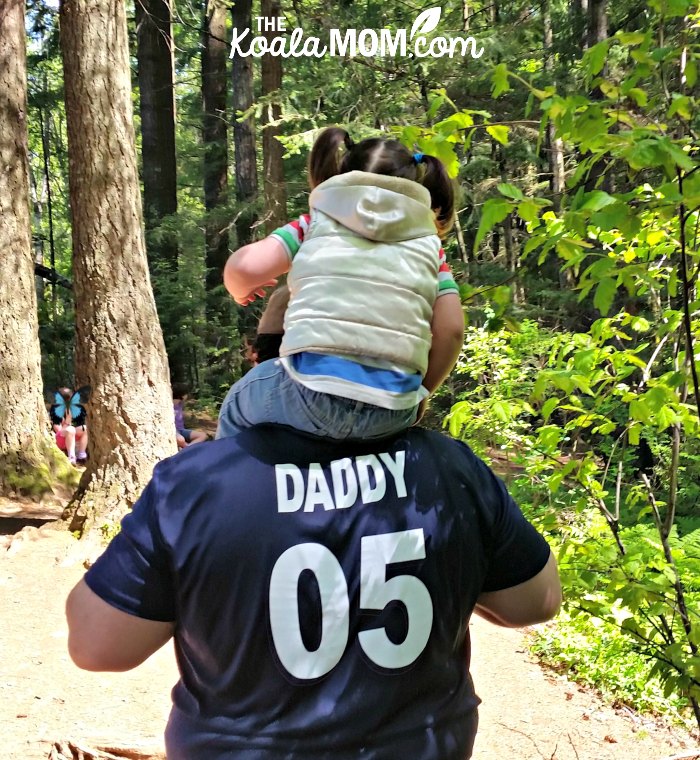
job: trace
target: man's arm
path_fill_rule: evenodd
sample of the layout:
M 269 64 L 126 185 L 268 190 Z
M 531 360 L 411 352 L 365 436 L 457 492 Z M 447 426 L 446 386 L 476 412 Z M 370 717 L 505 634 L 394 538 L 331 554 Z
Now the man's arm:
M 126 613 L 108 604 L 90 589 L 82 579 L 74 588 L 67 599 L 66 612 L 69 631 L 68 648 L 73 661 L 79 668 L 90 671 L 110 671 L 119 672 L 129 670 L 139 665 L 168 641 L 173 634 L 174 624 L 170 622 L 161 622 L 140 618 Z
M 483 593 L 478 597 L 475 612 L 490 622 L 505 627 L 520 627 L 543 622 L 552 618 L 557 614 L 562 601 L 562 593 L 557 565 L 554 555 L 550 552 L 549 558 L 544 568 L 531 579 L 515 586 L 497 591 Z

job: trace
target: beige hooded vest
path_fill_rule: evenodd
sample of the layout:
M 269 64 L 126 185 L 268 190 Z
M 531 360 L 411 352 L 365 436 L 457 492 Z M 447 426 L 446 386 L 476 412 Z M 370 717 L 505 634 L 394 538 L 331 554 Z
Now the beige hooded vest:
M 431 341 L 430 323 L 437 294 L 440 242 L 438 238 L 428 190 L 417 183 L 406 179 L 355 171 L 335 176 L 315 188 L 310 197 L 311 221 L 303 243 L 294 258 L 288 278 L 290 297 L 280 355 L 285 356 L 305 351 L 381 360 L 405 367 L 407 372 L 426 372 Z

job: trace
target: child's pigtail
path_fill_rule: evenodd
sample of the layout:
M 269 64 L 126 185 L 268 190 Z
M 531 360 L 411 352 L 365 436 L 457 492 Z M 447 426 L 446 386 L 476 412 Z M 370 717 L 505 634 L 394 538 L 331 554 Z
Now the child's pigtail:
M 340 173 L 340 164 L 343 157 L 339 152 L 342 145 L 348 151 L 352 150 L 354 143 L 346 130 L 338 127 L 331 127 L 324 130 L 316 140 L 309 156 L 308 167 L 310 184 L 313 189 L 326 180 Z
M 436 215 L 436 222 L 438 233 L 441 238 L 447 234 L 454 224 L 455 206 L 455 185 L 449 177 L 444 164 L 438 159 L 429 155 L 421 155 L 420 162 L 424 167 L 424 171 L 418 180 L 430 192 L 431 200 L 431 206 Z

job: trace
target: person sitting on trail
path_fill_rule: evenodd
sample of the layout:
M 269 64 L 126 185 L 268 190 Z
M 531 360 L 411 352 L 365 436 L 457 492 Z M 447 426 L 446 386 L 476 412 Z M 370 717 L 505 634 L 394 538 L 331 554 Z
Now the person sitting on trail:
M 370 138 L 355 144 L 345 130 L 335 127 L 322 131 L 309 156 L 310 212 L 259 241 L 243 247 L 230 256 L 224 270 L 224 285 L 239 305 L 249 304 L 288 271 L 289 298 L 279 359 L 261 363 L 231 388 L 221 409 L 217 437 L 231 436 L 243 428 L 262 423 L 280 423 L 309 433 L 339 439 L 368 439 L 388 436 L 416 423 L 422 402 L 448 377 L 462 348 L 464 323 L 459 291 L 447 264 L 440 240 L 454 222 L 454 187 L 443 164 L 435 157 L 412 153 L 396 139 Z
M 71 464 L 84 464 L 87 459 L 88 432 L 86 422 L 86 410 L 80 401 L 86 401 L 89 394 L 89 386 L 74 391 L 67 387 L 59 388 L 54 395 L 54 403 L 50 406 L 49 411 L 53 430 L 58 448 L 66 454 Z
M 207 440 L 208 436 L 203 430 L 193 430 L 186 428 L 184 420 L 184 405 L 189 395 L 189 387 L 184 383 L 173 383 L 172 386 L 174 417 L 175 423 L 177 444 L 179 449 L 184 448 L 190 444 L 199 443 Z

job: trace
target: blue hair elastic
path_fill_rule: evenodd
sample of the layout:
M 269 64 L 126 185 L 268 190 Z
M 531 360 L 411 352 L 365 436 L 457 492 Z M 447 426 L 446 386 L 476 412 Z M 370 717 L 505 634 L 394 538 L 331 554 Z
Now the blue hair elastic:
M 417 152 L 413 154 L 413 159 L 416 164 L 422 163 L 421 162 L 424 156 L 424 154 L 419 152 Z

